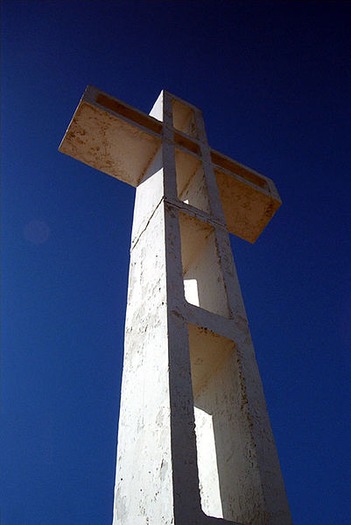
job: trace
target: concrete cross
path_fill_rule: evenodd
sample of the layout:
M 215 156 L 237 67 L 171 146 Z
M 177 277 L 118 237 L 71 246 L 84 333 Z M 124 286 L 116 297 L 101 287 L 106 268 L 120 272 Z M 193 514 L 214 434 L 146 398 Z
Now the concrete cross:
M 251 242 L 256 240 L 281 203 L 273 181 L 208 147 L 202 115 L 198 109 L 165 91 L 161 92 L 149 116 L 90 86 L 84 94 L 60 146 L 60 151 L 137 188 L 132 233 L 121 402 L 118 438 L 114 525 L 206 525 L 235 523 L 261 525 L 289 525 L 291 519 L 282 477 L 229 240 L 228 231 Z

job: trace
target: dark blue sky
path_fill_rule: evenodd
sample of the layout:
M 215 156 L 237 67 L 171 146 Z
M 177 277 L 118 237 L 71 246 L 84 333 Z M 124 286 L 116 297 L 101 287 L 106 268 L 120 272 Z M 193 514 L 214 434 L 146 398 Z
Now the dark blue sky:
M 350 478 L 351 217 L 350 196 L 351 3 L 347 1 L 150 1 L 2 0 L 2 143 L 3 309 L 3 525 L 107 525 L 111 523 L 129 247 L 134 189 L 57 152 L 58 146 L 86 84 L 92 84 L 147 113 L 163 88 L 203 109 L 209 140 L 211 146 L 274 179 L 284 204 L 254 246 L 233 237 L 232 243 L 295 525 L 348 525 L 351 519 Z

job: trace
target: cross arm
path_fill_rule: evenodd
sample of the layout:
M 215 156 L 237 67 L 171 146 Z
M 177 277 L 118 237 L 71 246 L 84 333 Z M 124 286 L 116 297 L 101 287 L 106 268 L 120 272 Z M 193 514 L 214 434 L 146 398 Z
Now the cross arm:
M 60 151 L 88 165 L 135 187 L 139 185 L 147 168 L 161 146 L 163 126 L 162 122 L 108 95 L 93 87 L 89 86 L 83 95 L 59 147 Z M 218 185 L 228 231 L 250 242 L 254 242 L 266 226 L 281 204 L 280 198 L 273 182 L 268 178 L 210 148 L 210 156 Z M 201 160 L 199 141 L 177 128 L 175 119 L 174 140 L 174 147 Z
M 228 231 L 233 234 L 252 243 L 254 243 L 272 218 L 282 203 L 275 185 L 272 180 L 214 150 L 211 150 L 211 158 L 216 178 L 223 210 Z
M 58 150 L 96 169 L 114 177 L 135 187 L 139 184 L 147 167 L 155 155 L 161 144 L 162 123 L 150 116 L 92 87 L 88 86 L 80 101 L 61 143 Z

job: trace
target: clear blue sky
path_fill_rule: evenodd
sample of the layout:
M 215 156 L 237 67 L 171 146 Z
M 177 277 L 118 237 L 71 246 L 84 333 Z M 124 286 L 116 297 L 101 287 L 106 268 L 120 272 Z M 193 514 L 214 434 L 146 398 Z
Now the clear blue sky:
M 203 109 L 211 146 L 274 179 L 284 204 L 254 246 L 233 237 L 232 243 L 295 525 L 351 524 L 350 472 L 351 222 L 350 194 L 351 3 L 347 1 L 150 1 L 2 0 L 2 156 L 3 324 L 3 525 L 107 525 L 111 524 L 129 245 L 134 194 L 133 189 L 56 151 L 85 86 L 90 83 L 148 113 L 162 87 Z

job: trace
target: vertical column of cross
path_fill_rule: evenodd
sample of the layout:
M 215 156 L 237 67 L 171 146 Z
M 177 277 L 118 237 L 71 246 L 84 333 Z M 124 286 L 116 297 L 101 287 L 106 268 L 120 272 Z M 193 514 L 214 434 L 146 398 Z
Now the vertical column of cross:
M 198 335 L 191 327 L 199 324 L 196 314 L 200 311 L 207 313 L 201 307 L 212 308 L 212 295 L 215 295 L 213 310 L 229 314 L 225 290 L 222 283 L 219 295 L 215 289 L 217 278 L 221 279 L 221 270 L 219 262 L 214 260 L 218 276 L 208 275 L 212 288 L 203 292 L 202 285 L 206 279 L 206 272 L 211 270 L 211 260 L 217 257 L 216 249 L 217 239 L 213 224 L 217 222 L 221 230 L 225 230 L 224 221 L 210 159 L 201 113 L 195 108 L 186 105 L 185 109 L 190 109 L 193 144 L 197 144 L 197 150 L 194 155 L 184 151 L 179 143 L 183 137 L 181 129 L 177 129 L 178 119 L 176 113 L 177 104 L 184 104 L 164 91 L 163 96 L 163 148 L 165 233 L 166 255 L 169 368 L 172 465 L 175 523 L 182 524 L 204 525 L 218 521 L 212 514 L 206 515 L 200 501 L 204 499 L 203 490 L 200 497 L 198 438 L 195 434 L 194 406 L 195 384 L 192 374 L 192 362 L 191 349 L 192 339 Z M 210 244 L 210 254 L 204 252 L 194 267 L 194 276 L 198 277 L 200 294 L 199 300 L 194 308 L 185 300 L 184 287 L 184 277 L 191 264 L 191 259 L 198 256 L 197 244 L 203 250 L 202 242 Z M 192 190 L 187 191 L 188 202 L 181 201 L 181 179 L 185 179 L 182 172 L 189 164 L 193 166 L 187 176 L 191 179 L 199 180 L 200 190 L 197 184 L 193 184 Z M 208 323 L 205 316 L 200 323 L 206 332 Z M 183 166 L 179 159 L 183 154 L 187 159 Z M 212 458 L 212 471 L 216 470 L 215 464 L 216 460 Z M 214 492 L 220 497 L 218 487 L 213 487 Z M 192 181 L 187 181 L 184 186 L 190 186 Z M 230 523 L 221 518 L 221 524 Z M 223 518 L 221 511 L 216 517 Z M 181 134 L 176 141 L 176 133 Z M 197 208 L 198 201 L 203 204 Z M 209 201 L 209 194 L 214 194 Z
M 195 265 L 191 276 L 198 276 L 198 310 L 185 302 L 183 314 L 188 324 L 189 345 L 196 430 L 197 457 L 202 509 L 207 515 L 244 523 L 289 524 L 291 520 L 277 453 L 266 407 L 262 385 L 256 361 L 245 310 L 225 222 L 201 111 L 191 107 L 195 125 L 195 132 L 205 184 L 203 188 L 209 206 L 196 211 L 184 201 L 179 217 L 193 216 L 191 220 L 180 220 L 181 230 L 183 277 L 189 273 L 189 261 L 184 253 L 188 232 L 197 221 L 196 235 L 202 235 L 206 242 L 206 248 Z
M 181 253 L 181 239 L 179 221 L 179 209 L 177 205 L 177 175 L 173 102 L 175 97 L 164 91 L 163 96 L 163 155 L 164 177 L 164 200 L 167 288 L 168 336 L 170 410 L 173 490 L 175 524 L 182 524 L 192 523 L 196 525 L 201 523 L 201 510 L 197 469 L 191 379 L 187 322 L 184 310 L 184 294 Z
M 208 194 L 210 211 L 208 221 L 213 229 L 214 242 L 219 275 L 218 280 L 222 279 L 222 305 L 215 312 L 223 317 L 222 323 L 217 318 L 217 323 L 213 323 L 215 337 L 223 334 L 222 326 L 226 324 L 230 327 L 219 345 L 213 345 L 213 352 L 223 353 L 222 362 L 212 371 L 213 375 L 202 388 L 194 400 L 197 429 L 198 460 L 200 477 L 202 508 L 208 514 L 239 523 L 254 522 L 255 518 L 259 524 L 266 511 L 259 469 L 253 456 L 256 444 L 251 431 L 252 421 L 250 410 L 245 406 L 252 392 L 248 392 L 246 386 L 246 374 L 250 377 L 252 373 L 252 357 L 255 363 L 246 314 L 231 248 L 207 139 L 202 113 L 196 109 L 195 114 L 201 152 L 202 163 Z M 212 440 L 213 458 L 200 457 L 202 441 L 208 443 Z M 209 475 L 208 468 L 204 464 L 213 461 L 212 471 Z M 210 414 L 211 424 L 206 426 L 206 420 Z M 196 364 L 194 359 L 192 370 L 195 375 Z M 218 492 L 215 496 L 214 485 L 218 485 Z M 255 379 L 259 381 L 259 376 L 256 368 L 257 373 Z M 220 389 L 214 384 L 220 382 Z M 210 344 L 209 334 L 206 343 Z M 243 357 L 243 352 L 250 354 Z M 212 363 L 211 358 L 205 357 Z
M 197 278 L 198 298 L 195 308 L 185 301 L 182 313 L 187 323 L 188 341 L 187 349 L 190 359 L 193 412 L 196 426 L 197 489 L 201 497 L 201 514 L 200 523 L 215 523 L 219 517 L 221 523 L 236 523 L 246 517 L 239 510 L 238 500 L 242 497 L 239 478 L 235 485 L 235 471 L 228 473 L 235 465 L 231 464 L 230 459 L 234 454 L 240 454 L 238 444 L 233 441 L 240 436 L 224 430 L 227 416 L 233 416 L 235 412 L 233 405 L 236 384 L 232 372 L 235 356 L 234 319 L 246 319 L 244 307 L 232 257 L 231 249 L 205 129 L 202 113 L 197 108 L 191 107 L 192 131 L 192 140 L 198 142 L 199 169 L 198 187 L 202 177 L 202 200 L 196 193 L 199 187 L 192 188 L 197 199 L 189 198 L 182 204 L 180 214 L 181 246 L 183 269 L 183 276 L 190 275 Z M 191 250 L 191 243 L 196 244 L 196 237 L 202 238 L 203 247 L 199 244 L 200 260 L 193 264 L 193 272 L 189 272 L 186 250 Z M 191 239 L 190 243 L 186 242 L 189 235 Z M 189 260 L 197 257 L 196 252 Z M 251 493 L 256 495 L 254 486 Z M 201 209 L 196 209 L 199 201 Z M 193 235 L 189 234 L 190 230 L 194 231 Z M 217 380 L 221 386 L 218 390 Z
M 164 92 L 163 108 L 164 140 L 165 235 L 166 241 L 168 324 L 169 346 L 173 487 L 176 523 L 213 523 L 219 519 L 223 523 L 252 522 L 265 523 L 265 516 L 270 515 L 270 523 L 278 523 L 283 515 L 276 510 L 269 484 L 281 492 L 280 471 L 251 340 L 244 305 L 234 264 L 201 111 Z M 189 279 L 196 288 L 196 297 L 184 295 L 184 286 Z M 187 151 L 186 133 L 191 135 L 192 151 Z
M 114 521 L 113 525 L 141 525 L 147 523 L 155 525 L 171 525 L 174 521 L 171 443 L 168 343 L 169 339 L 167 315 L 167 281 L 164 197 L 165 163 L 170 171 L 171 166 L 167 159 L 167 141 L 163 139 L 160 149 L 150 164 L 136 191 L 130 257 L 128 295 L 125 329 L 125 343 L 118 439 L 118 453 L 116 475 Z M 163 100 L 159 100 L 154 110 L 161 111 Z
M 246 316 L 222 210 L 201 112 L 164 91 L 155 108 L 154 116 L 163 121 L 162 153 L 159 160 L 162 164 L 167 322 L 167 346 L 169 370 L 170 426 L 172 467 L 172 486 L 175 524 L 207 525 L 215 523 L 283 523 L 282 519 L 289 523 L 289 514 L 280 508 L 284 503 L 284 489 L 247 322 Z M 197 288 L 187 295 L 186 290 L 188 282 Z

